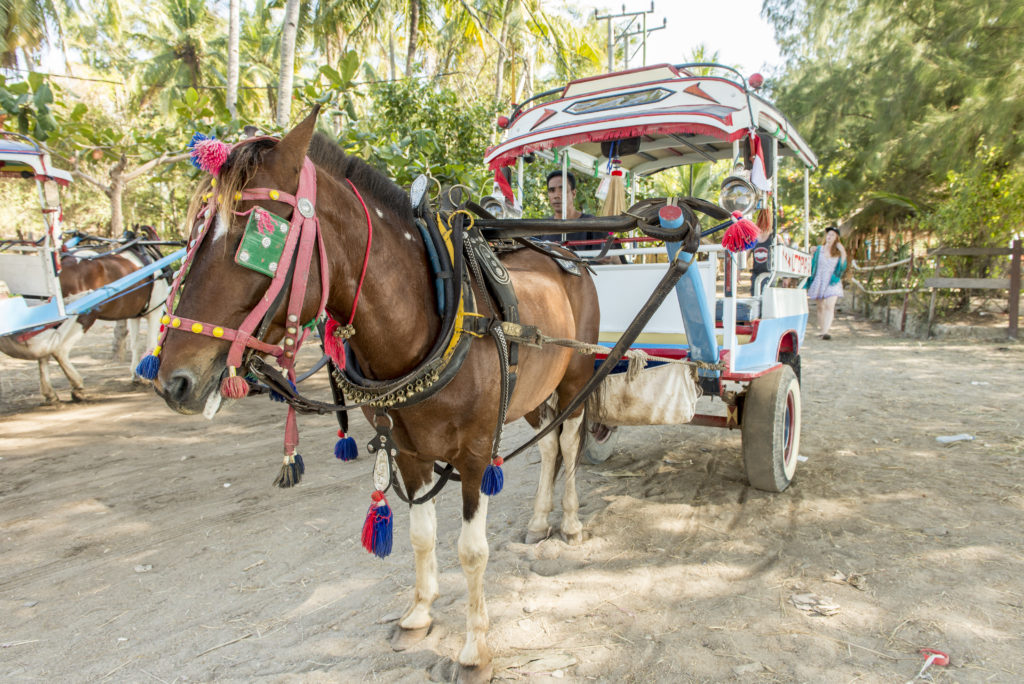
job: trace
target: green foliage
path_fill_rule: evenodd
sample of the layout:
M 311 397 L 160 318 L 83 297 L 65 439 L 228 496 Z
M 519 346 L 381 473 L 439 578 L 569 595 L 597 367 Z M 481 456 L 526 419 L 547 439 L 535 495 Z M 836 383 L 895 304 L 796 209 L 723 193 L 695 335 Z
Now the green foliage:
M 0 115 L 3 119 L 3 128 L 8 129 L 7 118 L 11 119 L 14 125 L 10 129 L 25 135 L 30 135 L 40 141 L 46 141 L 58 126 L 52 108 L 54 101 L 54 89 L 40 73 L 31 72 L 26 80 L 9 83 L 0 75 Z
M 325 122 L 349 153 L 356 155 L 383 171 L 401 185 L 407 185 L 421 173 L 428 174 L 442 184 L 463 184 L 469 187 L 476 197 L 490 192 L 490 175 L 482 163 L 483 152 L 491 135 L 495 113 L 493 105 L 468 102 L 465 95 L 440 87 L 404 81 L 373 85 L 365 94 L 369 110 L 357 120 L 339 110 Z
M 929 0 L 908 4 L 898 0 L 850 0 L 838 4 L 829 0 L 766 0 L 765 9 L 790 65 L 774 83 L 779 105 L 797 123 L 822 162 L 823 212 L 842 217 L 873 197 L 899 195 L 921 206 L 943 201 L 950 193 L 950 174 L 968 173 L 982 139 L 995 143 L 996 162 L 1019 168 L 1024 154 L 1024 103 L 1014 95 L 1024 89 L 1024 72 L 1019 67 L 1019 45 L 1024 44 L 1024 5 L 1016 0 Z M 907 214 L 888 201 L 885 208 L 860 214 L 860 223 Z

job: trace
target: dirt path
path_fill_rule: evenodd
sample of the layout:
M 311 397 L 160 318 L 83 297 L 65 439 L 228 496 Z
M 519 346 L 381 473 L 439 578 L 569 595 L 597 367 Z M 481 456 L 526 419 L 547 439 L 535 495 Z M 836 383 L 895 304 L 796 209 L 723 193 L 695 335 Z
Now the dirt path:
M 803 462 L 789 491 L 774 496 L 745 487 L 737 432 L 688 427 L 623 429 L 617 453 L 603 466 L 582 468 L 580 487 L 586 541 L 573 548 L 554 538 L 532 547 L 522 543 L 537 475 L 537 451 L 506 466 L 506 489 L 490 506 L 491 555 L 487 580 L 496 680 L 557 677 L 573 681 L 905 682 L 919 670 L 921 646 L 949 652 L 952 666 L 930 670 L 938 682 L 1008 682 L 1024 680 L 1024 478 L 1023 346 L 993 343 L 958 346 L 896 339 L 846 317 L 832 342 L 809 340 L 804 353 Z M 438 502 L 441 597 L 435 605 L 433 631 L 418 649 L 394 654 L 388 644 L 392 622 L 410 598 L 413 572 L 406 508 L 396 508 L 395 553 L 381 561 L 359 549 L 358 537 L 371 492 L 369 459 L 340 464 L 331 456 L 335 429 L 331 417 L 300 417 L 307 476 L 295 490 L 274 489 L 284 414 L 281 405 L 256 398 L 225 408 L 214 422 L 174 415 L 149 391 L 131 388 L 126 369 L 109 361 L 107 328 L 101 328 L 74 354 L 96 401 L 53 409 L 39 407 L 34 366 L 2 357 L 0 365 L 0 681 L 418 682 L 446 677 L 463 638 L 466 592 L 456 553 L 460 506 L 456 487 L 443 492 Z M 790 603 L 794 594 L 815 594 L 839 608 L 832 616 L 809 614 Z M 976 440 L 942 445 L 934 437 L 969 432 Z M 371 431 L 360 417 L 351 430 L 362 448 Z M 527 437 L 526 424 L 515 424 L 508 445 Z

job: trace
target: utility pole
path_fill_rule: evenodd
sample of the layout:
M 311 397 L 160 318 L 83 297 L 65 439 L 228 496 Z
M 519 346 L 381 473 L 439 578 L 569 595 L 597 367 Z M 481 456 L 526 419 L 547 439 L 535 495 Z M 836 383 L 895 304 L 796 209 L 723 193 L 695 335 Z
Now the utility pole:
M 620 14 L 599 15 L 595 9 L 594 18 L 599 21 L 603 20 L 607 21 L 607 37 L 608 71 L 615 71 L 614 57 L 615 49 L 621 41 L 624 49 L 624 68 L 628 69 L 632 58 L 636 56 L 637 52 L 642 52 L 642 66 L 646 66 L 647 54 L 647 36 L 654 31 L 666 28 L 668 19 L 663 18 L 663 25 L 648 29 L 647 22 L 647 14 L 654 14 L 654 4 L 652 0 L 650 10 L 645 11 L 627 12 L 624 4 Z M 640 45 L 636 51 L 631 50 L 633 36 L 640 36 Z

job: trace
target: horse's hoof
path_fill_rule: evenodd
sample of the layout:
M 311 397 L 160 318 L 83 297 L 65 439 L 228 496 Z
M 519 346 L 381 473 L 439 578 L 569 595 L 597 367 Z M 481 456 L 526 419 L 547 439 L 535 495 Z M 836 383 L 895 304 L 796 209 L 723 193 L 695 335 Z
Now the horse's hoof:
M 73 390 L 72 393 L 72 401 L 77 402 L 87 402 L 91 400 L 90 396 L 83 390 Z
M 61 402 L 58 395 L 54 395 L 45 397 L 44 396 L 43 406 L 60 406 Z
M 422 641 L 428 634 L 430 630 L 430 625 L 421 628 L 405 629 L 397 625 L 391 639 L 391 646 L 394 651 L 399 652 L 409 649 Z
M 460 684 L 483 684 L 491 681 L 493 674 L 493 662 L 488 662 L 487 664 L 479 666 L 467 666 L 460 664 L 458 666 L 456 681 Z
M 583 540 L 583 532 L 581 531 L 574 533 L 567 533 L 563 531 L 562 535 L 565 541 L 568 545 L 575 546 L 582 544 Z
M 525 537 L 525 544 L 536 544 L 548 538 L 551 532 L 551 528 L 549 526 L 545 531 L 541 532 L 532 530 L 528 530 Z

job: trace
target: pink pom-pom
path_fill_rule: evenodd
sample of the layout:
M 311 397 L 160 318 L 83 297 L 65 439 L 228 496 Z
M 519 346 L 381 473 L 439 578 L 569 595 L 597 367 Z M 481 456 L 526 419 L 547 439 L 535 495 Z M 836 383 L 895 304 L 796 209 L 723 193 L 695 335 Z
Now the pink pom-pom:
M 756 245 L 759 232 L 758 226 L 748 219 L 744 218 L 740 212 L 733 212 L 734 223 L 725 230 L 722 240 L 722 245 L 730 252 L 737 252 L 746 250 Z
M 230 152 L 230 146 L 222 141 L 212 138 L 195 142 L 191 152 L 191 157 L 194 164 L 200 169 L 214 175 L 218 175 Z
M 249 385 L 245 378 L 234 375 L 224 378 L 221 385 L 221 393 L 225 398 L 234 399 L 238 399 L 246 397 L 249 392 Z

